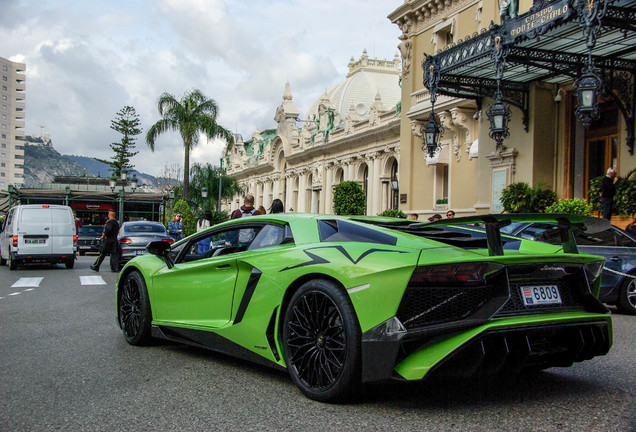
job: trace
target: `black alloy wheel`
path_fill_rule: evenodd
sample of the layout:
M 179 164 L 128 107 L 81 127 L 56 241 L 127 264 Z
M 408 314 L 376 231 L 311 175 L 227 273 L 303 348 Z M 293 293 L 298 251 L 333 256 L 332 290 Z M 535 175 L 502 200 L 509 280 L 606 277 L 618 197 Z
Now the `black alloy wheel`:
M 134 271 L 127 275 L 119 291 L 119 322 L 124 336 L 127 342 L 133 345 L 144 345 L 149 342 L 151 329 L 150 329 L 152 317 L 150 308 L 150 304 L 145 282 L 142 275 L 138 271 Z
M 290 302 L 286 313 L 283 334 L 283 342 L 286 362 L 292 379 L 304 394 L 309 398 L 321 401 L 333 401 L 341 399 L 355 392 L 360 382 L 360 345 L 361 333 L 355 313 L 347 294 L 328 281 L 314 280 L 306 283 L 295 293 Z
M 631 315 L 636 315 L 636 277 L 635 273 L 625 277 L 624 281 L 623 281 L 619 295 L 619 300 L 618 305 L 621 312 Z

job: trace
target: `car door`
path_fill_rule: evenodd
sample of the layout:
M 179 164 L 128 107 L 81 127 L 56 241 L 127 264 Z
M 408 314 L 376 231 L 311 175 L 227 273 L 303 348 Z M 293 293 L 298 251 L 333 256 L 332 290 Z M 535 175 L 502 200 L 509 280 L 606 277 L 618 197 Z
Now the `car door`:
M 164 268 L 153 277 L 153 319 L 164 323 L 183 324 L 216 328 L 221 327 L 230 321 L 235 285 L 238 274 L 237 259 L 243 251 L 247 250 L 249 244 L 237 244 L 232 241 L 238 238 L 241 230 L 239 225 L 232 228 L 220 229 L 192 237 L 176 252 L 173 268 Z
M 19 214 L 18 227 L 18 251 L 20 255 L 51 255 L 54 239 L 52 227 L 52 214 L 50 206 L 46 205 L 40 206 L 25 206 Z
M 626 270 L 625 266 L 632 262 L 633 256 L 633 249 L 628 246 L 635 244 L 632 240 L 615 228 L 612 227 L 608 229 L 594 234 L 579 233 L 575 236 L 579 251 L 586 253 L 603 256 L 606 260 L 604 267 L 612 271 L 604 270 L 601 280 L 602 287 L 612 287 L 617 286 L 623 277 L 613 271 L 623 272 Z

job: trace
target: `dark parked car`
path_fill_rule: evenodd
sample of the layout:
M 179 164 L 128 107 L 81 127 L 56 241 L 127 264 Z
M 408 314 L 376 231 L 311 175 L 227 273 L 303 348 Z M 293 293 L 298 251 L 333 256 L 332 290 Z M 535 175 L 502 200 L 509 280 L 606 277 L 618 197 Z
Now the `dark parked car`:
M 602 256 L 606 258 L 601 280 L 601 290 L 599 299 L 605 303 L 618 306 L 621 311 L 628 314 L 636 315 L 636 267 L 636 237 L 617 227 L 613 226 L 602 231 L 592 234 L 581 232 L 575 233 L 575 240 L 580 252 Z M 540 222 L 527 223 L 521 222 L 514 222 L 500 230 L 502 234 L 509 234 L 532 240 L 542 241 L 553 244 L 560 244 L 559 232 L 555 224 Z
M 144 221 L 134 221 L 132 222 L 124 222 L 121 227 L 118 235 L 118 239 L 121 250 L 121 263 L 123 264 L 136 256 L 146 254 L 146 244 L 155 241 L 165 241 L 172 244 L 174 241 L 169 235 L 165 227 L 160 222 Z
M 77 243 L 78 251 L 81 256 L 88 252 L 99 252 L 99 248 L 101 244 L 101 237 L 104 227 L 101 225 L 85 225 L 78 229 L 78 239 Z

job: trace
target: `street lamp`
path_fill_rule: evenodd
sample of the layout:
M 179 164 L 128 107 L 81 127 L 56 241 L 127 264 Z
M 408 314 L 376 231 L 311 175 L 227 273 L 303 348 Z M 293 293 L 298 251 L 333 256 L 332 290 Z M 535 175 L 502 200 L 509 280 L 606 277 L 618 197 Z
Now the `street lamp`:
M 208 191 L 207 187 L 203 187 L 201 190 L 201 196 L 203 200 L 203 209 L 205 212 L 206 206 L 206 200 L 208 195 Z
M 422 126 L 421 131 L 424 137 L 424 144 L 422 150 L 427 150 L 429 157 L 433 158 L 439 146 L 439 138 L 442 132 L 442 130 L 438 124 L 435 120 L 435 116 L 433 110 L 432 110 L 429 118 L 429 122 L 424 126 Z
M 575 112 L 576 116 L 584 126 L 589 126 L 592 120 L 599 118 L 599 100 L 600 96 L 603 92 L 603 84 L 601 80 L 595 73 L 593 65 L 589 65 L 586 69 L 582 76 L 576 79 L 573 86 L 577 96 L 578 106 Z
M 69 185 L 68 185 L 66 186 L 65 187 L 65 205 L 68 206 L 69 204 L 69 198 L 71 193 L 71 189 Z
M 119 204 L 119 216 L 118 218 L 120 226 L 123 222 L 124 202 L 126 193 L 125 188 L 129 183 L 132 190 L 131 193 L 134 193 L 138 186 L 138 180 L 135 174 L 128 182 L 127 173 L 125 169 L 121 169 L 120 174 L 121 182 L 121 186 L 119 191 L 117 191 L 118 198 Z M 117 178 L 112 176 L 109 180 L 109 186 L 114 194 L 117 184 Z
M 489 135 L 496 143 L 497 149 L 502 149 L 504 139 L 509 137 L 509 131 L 508 124 L 511 117 L 511 111 L 509 105 L 503 101 L 503 95 L 499 89 L 495 93 L 494 104 L 489 105 L 486 112 L 490 125 Z

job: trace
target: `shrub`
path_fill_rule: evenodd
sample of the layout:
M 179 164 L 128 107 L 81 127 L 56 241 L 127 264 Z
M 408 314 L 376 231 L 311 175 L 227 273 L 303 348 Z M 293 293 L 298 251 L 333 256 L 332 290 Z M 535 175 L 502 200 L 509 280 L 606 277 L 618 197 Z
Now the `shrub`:
M 364 215 L 366 212 L 366 196 L 360 185 L 354 181 L 344 181 L 335 186 L 334 191 L 334 202 L 333 207 L 335 215 Z
M 556 194 L 545 186 L 541 184 L 536 185 L 534 189 L 524 182 L 511 183 L 510 185 L 503 189 L 501 198 L 501 202 L 506 212 L 511 213 L 539 213 L 544 212 L 547 207 L 556 201 Z
M 405 219 L 406 217 L 405 213 L 398 209 L 388 209 L 378 215 L 379 216 L 401 218 Z
M 591 204 L 587 204 L 584 200 L 577 198 L 568 199 L 560 200 L 558 202 L 554 203 L 545 209 L 545 213 L 563 213 L 576 214 L 590 216 L 593 214 L 593 208 Z

